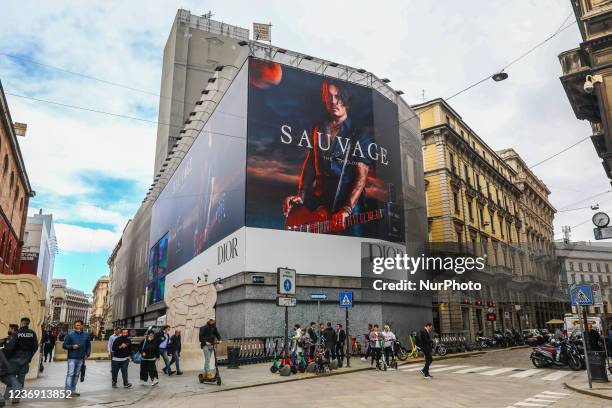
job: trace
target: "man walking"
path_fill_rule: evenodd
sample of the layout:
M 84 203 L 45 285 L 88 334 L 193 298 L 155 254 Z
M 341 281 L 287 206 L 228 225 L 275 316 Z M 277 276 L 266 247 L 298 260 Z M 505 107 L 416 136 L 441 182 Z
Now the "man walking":
M 113 389 L 117 387 L 118 372 L 121 370 L 124 388 L 131 388 L 132 384 L 128 380 L 128 373 L 129 359 L 131 355 L 131 341 L 128 336 L 128 329 L 123 329 L 120 336 L 116 338 L 113 343 L 112 350 L 113 353 L 111 362 L 112 384 Z
M 51 362 L 53 357 L 53 352 L 57 338 L 57 333 L 50 326 L 45 333 L 43 339 L 44 362 Z
M 219 332 L 217 328 L 215 319 L 209 319 L 206 325 L 202 326 L 199 331 L 199 339 L 205 358 L 204 373 L 207 380 L 214 378 L 214 374 L 210 368 L 210 362 L 213 350 L 214 343 L 220 341 L 221 337 Z
M 17 379 L 17 371 L 15 365 L 9 362 L 14 352 L 17 341 L 17 335 L 18 325 L 14 324 L 10 324 L 9 327 L 8 336 L 4 341 L 3 345 L 0 348 L 0 382 L 4 383 L 6 386 L 4 394 L 0 394 L 0 407 L 5 406 L 5 400 L 9 399 L 11 390 L 19 390 L 21 387 Z M 19 399 L 12 399 L 14 404 L 19 403 Z
M 76 386 L 78 382 L 82 366 L 84 362 L 91 354 L 91 344 L 89 334 L 83 331 L 83 320 L 77 320 L 74 324 L 74 330 L 64 337 L 63 347 L 67 352 L 67 374 L 65 384 L 65 390 L 69 390 L 72 392 L 71 396 L 80 396 L 80 394 L 76 392 Z
M 318 338 L 317 334 L 316 323 L 315 322 L 311 322 L 310 324 L 310 328 L 308 330 L 308 334 L 310 338 L 311 342 L 309 353 L 309 354 L 312 360 L 315 356 L 316 346 L 318 343 Z
M 108 341 L 107 350 L 109 354 L 109 358 L 111 358 L 112 360 L 113 354 L 113 344 L 116 339 L 121 335 L 122 331 L 120 328 L 115 328 L 113 334 L 110 336 Z
M 176 375 L 181 375 L 184 373 L 180 369 L 180 363 L 181 341 L 181 331 L 176 329 L 174 335 L 171 336 L 168 351 L 172 356 L 169 365 L 171 369 L 172 364 L 175 364 L 176 370 Z
M 14 352 L 10 360 L 16 367 L 17 373 L 16 373 L 19 384 L 23 388 L 25 380 L 25 377 L 29 370 L 29 365 L 34 355 L 38 349 L 38 340 L 35 332 L 29 329 L 30 319 L 24 316 L 20 321 L 20 326 L 16 333 L 16 342 Z
M 169 330 L 170 332 L 170 328 L 168 325 L 164 325 L 158 334 L 158 338 L 157 340 L 159 344 L 159 353 L 163 360 L 165 365 L 163 369 L 164 373 L 170 376 L 175 373 L 171 369 L 169 359 L 169 352 L 168 348 L 170 339 Z
M 431 364 L 433 360 L 432 353 L 433 346 L 432 331 L 432 323 L 427 322 L 424 327 L 418 334 L 417 339 L 417 344 L 421 349 L 425 356 L 425 364 L 421 372 L 425 379 L 429 379 L 433 378 L 429 373 L 429 369 Z
M 336 354 L 338 357 L 340 367 L 342 366 L 345 355 L 345 351 L 346 333 L 343 328 L 339 322 L 336 326 Z

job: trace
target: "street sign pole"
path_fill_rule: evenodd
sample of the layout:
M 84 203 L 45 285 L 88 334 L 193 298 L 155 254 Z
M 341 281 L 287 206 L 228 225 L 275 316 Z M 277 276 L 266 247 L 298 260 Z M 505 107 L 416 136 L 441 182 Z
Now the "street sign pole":
M 350 351 L 349 323 L 349 312 L 348 308 L 345 308 L 345 324 L 346 330 L 345 328 L 346 356 L 346 367 L 350 367 Z
M 287 358 L 288 354 L 288 312 L 288 308 L 289 307 L 285 306 L 285 340 L 284 338 L 285 344 L 285 359 Z
M 582 328 L 583 337 L 583 347 L 585 351 L 585 356 L 586 368 L 588 379 L 589 388 L 592 389 L 592 383 L 590 369 L 588 342 L 588 331 L 587 310 L 588 306 L 582 306 L 583 319 L 581 324 Z M 581 306 L 576 306 L 579 308 Z
M 321 333 L 320 326 L 321 320 L 320 307 L 321 301 L 319 300 L 317 300 L 317 318 L 318 336 L 318 341 L 320 344 L 321 340 Z

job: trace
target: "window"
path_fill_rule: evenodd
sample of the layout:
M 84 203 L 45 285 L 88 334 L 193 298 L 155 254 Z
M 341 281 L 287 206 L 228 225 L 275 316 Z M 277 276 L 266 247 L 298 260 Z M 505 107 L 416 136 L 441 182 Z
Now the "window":
M 503 219 L 501 216 L 499 219 L 500 231 L 501 237 L 503 240 L 504 236 L 504 230 Z
M 450 166 L 452 174 L 456 174 L 455 161 L 454 155 L 451 153 L 449 153 Z
M 592 265 L 589 261 L 589 263 L 587 263 L 587 268 L 589 272 L 592 272 Z
M 608 273 L 610 272 L 609 267 L 609 266 L 606 262 L 605 266 L 605 270 L 607 274 Z
M 582 262 L 579 262 L 578 265 L 578 270 L 581 271 L 583 270 Z
M 459 201 L 457 192 L 453 192 L 453 196 L 454 206 L 455 212 L 459 213 Z
M 580 274 L 580 281 L 581 283 L 585 283 L 586 282 L 584 276 L 584 274 Z
M 29 232 L 26 231 L 24 234 L 24 242 L 28 242 L 29 236 Z
M 464 132 L 463 130 L 460 130 L 461 137 L 464 138 L 465 137 Z
M 472 209 L 473 202 L 474 201 L 470 200 L 468 202 L 468 213 L 470 221 L 473 221 L 473 207 Z
M 490 200 L 492 199 L 492 195 L 491 195 L 489 182 L 487 180 L 486 185 L 487 195 Z
M 601 272 L 601 267 L 600 263 L 596 263 L 596 268 L 597 272 Z
M 576 276 L 575 274 L 571 274 L 571 283 L 575 284 L 576 282 Z
M 479 217 L 480 225 L 483 226 L 484 226 L 484 216 L 483 207 L 479 206 Z
M 569 264 L 569 269 L 570 271 L 574 271 L 574 263 L 570 261 Z
M 594 279 L 592 274 L 589 275 L 590 281 L 590 282 L 594 282 Z
M 608 284 L 612 283 L 611 277 L 609 274 L 607 277 L 607 282 Z
M 450 124 L 450 119 L 448 115 L 446 115 L 445 119 L 446 117 L 446 122 L 449 126 Z
M 480 175 L 475 173 L 476 186 L 478 191 L 480 192 L 481 188 L 480 181 Z
M 467 184 L 471 186 L 471 180 L 469 176 L 468 170 L 468 166 L 466 165 L 464 165 L 464 173 L 465 179 Z
M 490 220 L 492 233 L 495 233 L 495 220 L 492 214 L 490 214 Z

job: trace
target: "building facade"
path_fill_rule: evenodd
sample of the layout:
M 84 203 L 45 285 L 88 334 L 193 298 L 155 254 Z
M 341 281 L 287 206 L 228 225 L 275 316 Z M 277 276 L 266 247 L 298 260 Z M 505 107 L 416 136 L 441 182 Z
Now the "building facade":
M 180 135 L 179 134 L 195 105 L 201 98 L 201 92 L 207 82 L 213 75 L 218 66 L 235 65 L 244 49 L 235 45 L 237 41 L 249 39 L 249 30 L 213 20 L 206 16 L 192 15 L 189 10 L 178 9 L 164 50 L 160 93 L 165 97 L 160 98 L 158 128 L 154 174 L 158 173 L 165 159 Z
M 80 290 L 69 288 L 65 279 L 53 279 L 51 285 L 49 297 L 48 318 L 47 322 L 58 328 L 61 332 L 66 333 L 71 329 L 75 321 L 80 320 L 87 323 L 90 306 L 90 301 L 86 293 Z
M 609 318 L 612 313 L 612 244 L 600 242 L 595 243 L 591 242 L 555 242 L 556 250 L 561 272 L 561 280 L 565 292 L 569 299 L 569 290 L 572 286 L 580 284 L 599 284 L 601 289 L 603 304 L 589 307 L 589 313 L 598 314 L 602 314 Z
M 35 194 L 30 185 L 25 166 L 3 88 L 0 82 L 0 156 L 1 164 L 0 175 L 0 188 L 2 192 L 0 196 L 0 273 L 7 274 L 20 274 L 20 262 L 29 201 Z
M 607 0 L 570 0 L 582 39 L 579 47 L 564 52 L 559 55 L 559 59 L 562 69 L 562 75 L 560 79 L 576 117 L 581 120 L 588 120 L 592 128 L 591 140 L 602 162 L 606 175 L 612 179 L 612 63 L 612 3 Z
M 453 244 L 457 251 L 475 256 L 486 257 L 487 266 L 479 278 L 484 285 L 481 292 L 439 292 L 433 306 L 436 329 L 441 332 L 465 332 L 473 337 L 478 331 L 489 332 L 493 329 L 543 327 L 548 319 L 562 315 L 564 306 L 560 300 L 558 283 L 551 244 L 553 208 L 547 200 L 548 192 L 545 185 L 532 174 L 513 150 L 496 152 L 481 139 L 443 99 L 438 99 L 414 106 L 420 117 L 425 171 L 430 242 Z M 487 320 L 490 314 L 494 315 L 494 320 Z M 530 219 L 527 226 L 526 217 Z
M 90 333 L 92 333 L 96 336 L 102 336 L 106 327 L 107 322 L 105 321 L 106 307 L 108 301 L 110 277 L 108 276 L 103 276 L 98 279 L 92 293 L 93 297 L 91 307 L 91 312 L 89 324 L 90 326 Z
M 21 264 L 20 269 L 21 273 L 37 275 L 41 280 L 46 292 L 49 292 L 53 276 L 55 256 L 58 249 L 52 214 L 43 214 L 42 209 L 40 209 L 38 214 L 27 217 L 26 227 L 24 233 Z

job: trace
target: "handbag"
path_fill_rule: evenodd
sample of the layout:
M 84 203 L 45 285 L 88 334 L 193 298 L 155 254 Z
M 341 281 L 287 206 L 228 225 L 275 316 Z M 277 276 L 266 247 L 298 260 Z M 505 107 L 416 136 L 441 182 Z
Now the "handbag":
M 136 352 L 132 357 L 132 361 L 136 364 L 140 364 L 141 362 L 142 356 L 140 352 Z

